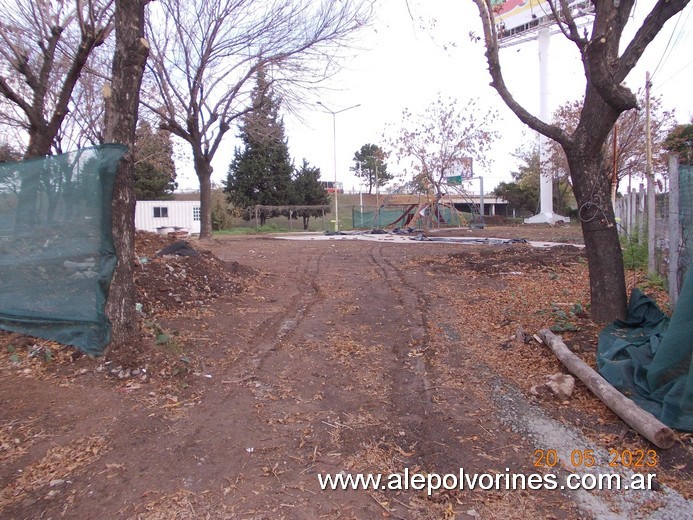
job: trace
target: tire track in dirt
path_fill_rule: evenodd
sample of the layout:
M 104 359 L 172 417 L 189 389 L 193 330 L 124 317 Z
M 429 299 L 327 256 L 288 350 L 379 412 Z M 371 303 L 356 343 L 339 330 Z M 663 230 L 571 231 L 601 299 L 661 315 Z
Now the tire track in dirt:
M 253 373 L 259 369 L 268 353 L 275 351 L 282 342 L 288 340 L 293 332 L 310 309 L 320 297 L 320 289 L 317 281 L 325 253 L 299 257 L 300 261 L 298 272 L 291 279 L 284 277 L 282 281 L 280 290 L 281 296 L 281 308 L 276 317 L 265 319 L 255 330 L 260 332 L 256 339 L 246 347 L 245 353 L 247 357 L 243 363 L 236 364 L 233 368 L 233 373 L 226 373 L 225 377 L 245 380 L 254 377 Z M 234 313 L 237 303 L 233 301 L 223 303 L 225 312 Z M 234 330 L 227 330 L 228 334 L 232 334 Z M 272 291 L 276 297 L 278 291 Z M 286 291 L 292 291 L 289 296 Z
M 398 362 L 391 368 L 390 375 L 393 382 L 390 398 L 395 410 L 395 417 L 399 417 L 415 438 L 417 455 L 421 466 L 435 470 L 442 454 L 441 447 L 445 445 L 451 446 L 458 443 L 454 438 L 441 438 L 441 429 L 439 424 L 442 419 L 440 411 L 434 402 L 437 385 L 435 370 L 429 361 L 435 354 L 435 347 L 432 341 L 432 330 L 427 310 L 430 305 L 429 299 L 423 290 L 411 284 L 404 275 L 401 268 L 383 254 L 383 247 L 372 248 L 370 259 L 391 291 L 396 294 L 405 311 L 401 321 L 405 323 L 407 318 L 413 322 L 408 325 L 412 339 L 411 344 L 394 346 L 393 351 Z
M 399 416 L 414 419 L 410 424 L 417 436 L 416 456 L 419 465 L 431 472 L 456 474 L 462 467 L 468 472 L 485 472 L 500 463 L 522 472 L 516 460 L 518 453 L 529 452 L 529 448 L 517 435 L 499 428 L 493 404 L 489 399 L 491 389 L 478 384 L 480 372 L 488 382 L 498 378 L 491 368 L 473 361 L 473 373 L 468 371 L 471 367 L 460 361 L 475 357 L 453 333 L 454 327 L 445 322 L 438 322 L 436 309 L 439 302 L 434 296 L 426 294 L 425 287 L 435 293 L 436 285 L 429 285 L 425 274 L 407 271 L 391 259 L 393 250 L 373 249 L 372 261 L 381 276 L 404 305 L 414 311 L 421 329 L 419 339 L 411 348 L 400 347 L 394 350 L 400 365 L 393 367 L 391 378 L 396 381 L 391 398 Z M 451 369 L 459 381 L 476 381 L 469 389 L 449 386 Z M 482 499 L 465 491 L 456 496 L 456 500 L 473 504 Z M 559 492 L 550 497 L 546 497 L 547 503 L 564 501 L 566 497 Z M 439 374 L 436 369 L 442 365 L 445 369 Z M 544 507 L 538 502 L 535 506 L 539 511 Z M 560 507 L 570 509 L 570 505 L 566 504 Z M 409 367 L 413 364 L 413 376 Z M 416 285 L 419 280 L 425 285 Z M 498 460 L 506 457 L 505 463 Z M 397 262 L 401 262 L 401 257 L 397 256 Z
M 432 372 L 432 368 L 426 361 L 426 354 L 429 354 L 431 333 L 426 310 L 428 300 L 423 292 L 419 289 L 410 285 L 405 279 L 400 269 L 383 256 L 383 246 L 371 249 L 370 259 L 391 291 L 396 294 L 404 309 L 413 309 L 415 321 L 407 327 L 412 331 L 412 342 L 409 347 L 413 347 L 423 355 L 415 357 L 416 361 L 415 368 L 416 380 L 410 383 L 424 396 L 426 401 L 430 403 L 432 398 L 432 384 L 427 374 Z M 394 352 L 400 361 L 406 360 L 409 350 L 403 345 L 394 347 Z
M 243 344 L 243 351 L 236 360 L 209 363 L 212 378 L 200 379 L 200 399 L 195 405 L 181 409 L 183 416 L 170 422 L 171 433 L 165 446 L 160 446 L 157 439 L 142 439 L 141 462 L 153 457 L 168 458 L 167 473 L 157 489 L 139 490 L 143 495 L 118 513 L 129 518 L 138 517 L 147 500 L 144 496 L 177 496 L 191 493 L 204 498 L 204 507 L 210 507 L 207 501 L 217 502 L 216 513 L 242 508 L 248 495 L 262 491 L 266 484 L 265 464 L 279 452 L 287 451 L 292 441 L 289 435 L 275 436 L 268 427 L 268 415 L 263 409 L 264 395 L 273 392 L 273 379 L 264 366 L 268 357 L 272 357 L 291 336 L 320 296 L 318 285 L 314 282 L 320 271 L 323 254 L 300 256 L 290 276 L 283 276 L 276 287 L 263 287 L 251 295 L 269 301 L 267 316 L 260 315 L 260 322 L 234 314 L 240 302 L 237 297 L 217 300 L 216 311 L 234 318 L 218 321 L 215 336 L 220 344 L 204 348 L 219 348 L 241 328 L 255 333 L 255 339 Z M 107 494 L 107 484 L 92 486 L 92 491 L 100 496 Z M 130 484 L 137 490 L 140 483 L 135 475 Z M 144 466 L 139 461 L 135 474 Z
M 287 317 L 274 324 L 271 332 L 254 344 L 252 351 L 257 363 L 245 363 L 246 372 L 252 369 L 253 381 L 244 381 L 237 391 L 246 395 L 252 394 L 257 411 L 253 418 L 255 464 L 276 472 L 275 478 L 270 479 L 265 497 L 267 509 L 275 511 L 284 507 L 308 508 L 317 516 L 331 517 L 343 510 L 359 511 L 358 518 L 374 517 L 379 512 L 368 493 L 336 493 L 343 498 L 337 510 L 332 501 L 314 500 L 309 502 L 306 493 L 319 493 L 317 473 L 338 473 L 391 431 L 388 420 L 381 420 L 380 413 L 386 407 L 379 392 L 362 388 L 365 374 L 372 375 L 375 367 L 391 365 L 393 355 L 379 346 L 369 332 L 374 319 L 372 309 L 363 314 L 359 306 L 365 305 L 362 295 L 371 271 L 363 255 L 353 262 L 354 244 L 339 244 L 329 250 L 329 265 L 325 266 L 324 248 L 308 249 L 298 271 L 282 277 L 276 288 L 285 292 L 295 287 L 299 293 L 297 299 L 284 295 L 285 300 L 295 302 L 295 308 L 287 309 Z M 310 291 L 300 291 L 304 287 L 310 287 Z
M 253 348 L 254 353 L 249 363 L 252 369 L 256 370 L 260 368 L 263 360 L 268 353 L 276 350 L 281 342 L 288 340 L 306 314 L 319 298 L 320 292 L 319 287 L 316 281 L 319 275 L 324 253 L 317 255 L 311 255 L 301 267 L 301 271 L 297 279 L 295 292 L 298 296 L 297 302 L 293 297 L 288 298 L 289 304 L 280 320 L 265 333 L 262 338 Z M 310 291 L 302 291 L 299 285 L 307 281 L 306 286 Z

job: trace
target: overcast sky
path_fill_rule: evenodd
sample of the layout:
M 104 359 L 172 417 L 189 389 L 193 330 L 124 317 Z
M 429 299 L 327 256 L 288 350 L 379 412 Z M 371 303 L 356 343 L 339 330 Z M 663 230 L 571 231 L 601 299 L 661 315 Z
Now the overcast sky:
M 499 127 L 503 137 L 493 145 L 493 164 L 485 171 L 474 171 L 484 176 L 484 191 L 491 191 L 500 181 L 509 181 L 516 162 L 510 154 L 525 142 L 536 138 L 505 106 L 492 88 L 483 53 L 483 44 L 470 41 L 469 31 L 481 32 L 476 7 L 471 0 L 409 0 L 409 12 L 406 0 L 378 0 L 377 19 L 372 28 L 365 29 L 359 44 L 364 50 L 346 63 L 344 69 L 319 92 L 315 90 L 311 104 L 320 101 L 335 112 L 354 105 L 361 105 L 336 115 L 337 178 L 348 191 L 361 189 L 359 182 L 350 171 L 354 153 L 365 143 L 382 144 L 385 130 L 397 125 L 405 108 L 416 113 L 421 112 L 439 95 L 457 99 L 461 107 L 471 98 L 478 98 L 482 105 L 495 108 L 500 114 Z M 693 6 L 689 6 L 667 23 L 626 82 L 634 90 L 644 87 L 646 70 L 653 73 L 652 95 L 662 96 L 665 108 L 675 108 L 679 123 L 689 122 L 693 114 L 693 64 L 690 16 Z M 322 180 L 334 180 L 333 141 L 333 116 L 317 108 L 298 110 L 300 117 L 285 115 L 286 133 L 291 156 L 298 165 L 305 157 L 312 165 L 320 167 Z M 584 90 L 585 79 L 575 46 L 559 34 L 551 37 L 549 49 L 549 107 L 552 111 L 564 102 L 580 98 Z M 538 44 L 534 41 L 501 49 L 501 63 L 507 83 L 517 100 L 536 115 L 539 106 Z M 219 153 L 215 159 L 213 180 L 219 184 L 226 176 L 231 155 Z M 194 172 L 179 167 L 178 180 L 181 189 L 198 188 Z M 636 18 L 641 19 L 656 2 L 649 0 L 638 2 Z M 233 149 L 233 132 L 229 132 L 228 150 Z

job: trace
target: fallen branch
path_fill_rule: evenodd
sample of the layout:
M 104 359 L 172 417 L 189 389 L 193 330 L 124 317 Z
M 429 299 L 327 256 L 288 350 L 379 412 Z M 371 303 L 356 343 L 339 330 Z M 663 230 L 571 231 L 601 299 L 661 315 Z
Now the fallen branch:
M 674 432 L 651 414 L 641 408 L 634 402 L 608 383 L 605 379 L 577 356 L 570 351 L 560 338 L 547 329 L 542 329 L 538 334 L 570 372 L 576 376 L 587 386 L 590 391 L 632 428 L 641 435 L 657 446 L 664 449 L 670 448 L 674 445 L 676 438 Z

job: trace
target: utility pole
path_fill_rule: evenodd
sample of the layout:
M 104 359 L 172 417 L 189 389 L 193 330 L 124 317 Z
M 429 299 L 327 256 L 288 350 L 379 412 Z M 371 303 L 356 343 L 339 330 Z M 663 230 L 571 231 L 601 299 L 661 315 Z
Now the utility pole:
M 648 257 L 648 274 L 651 275 L 655 274 L 655 183 L 652 168 L 651 136 L 650 119 L 650 94 L 651 84 L 649 70 L 646 74 L 646 168 L 647 188 L 647 225 L 648 233 L 647 237 Z

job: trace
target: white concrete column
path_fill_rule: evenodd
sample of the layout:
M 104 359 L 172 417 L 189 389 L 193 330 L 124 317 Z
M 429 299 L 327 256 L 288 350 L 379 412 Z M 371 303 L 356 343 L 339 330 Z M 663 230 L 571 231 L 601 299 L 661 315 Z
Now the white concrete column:
M 548 169 L 549 147 L 549 139 L 540 133 L 539 138 L 540 166 L 540 213 L 528 219 L 525 219 L 525 223 L 554 223 L 558 221 L 570 222 L 569 218 L 554 214 L 553 209 L 553 195 L 552 172 Z M 551 117 L 549 106 L 549 48 L 550 32 L 548 26 L 540 29 L 537 36 L 539 59 L 539 71 L 540 111 L 539 116 L 542 121 L 549 122 Z

